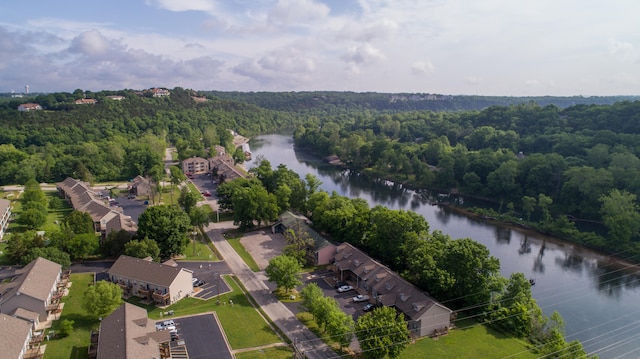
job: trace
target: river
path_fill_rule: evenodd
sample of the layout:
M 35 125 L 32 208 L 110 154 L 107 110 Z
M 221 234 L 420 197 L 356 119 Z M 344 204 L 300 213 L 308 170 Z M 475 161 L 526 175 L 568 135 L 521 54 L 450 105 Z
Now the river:
M 471 238 L 485 245 L 501 264 L 501 274 L 507 277 L 513 272 L 523 272 L 527 278 L 534 278 L 536 283 L 532 288 L 532 294 L 547 316 L 557 310 L 564 318 L 567 340 L 581 340 L 586 351 L 602 358 L 640 358 L 640 272 L 637 267 L 629 265 L 581 247 L 535 233 L 530 233 L 470 218 L 425 200 L 413 191 L 385 181 L 375 181 L 349 171 L 344 171 L 326 163 L 314 156 L 294 149 L 292 136 L 272 134 L 259 136 L 249 141 L 254 158 L 244 165 L 250 169 L 261 156 L 269 160 L 273 167 L 283 164 L 303 177 L 310 172 L 322 181 L 321 189 L 348 197 L 365 199 L 371 206 L 382 205 L 392 209 L 411 210 L 424 216 L 430 225 L 430 231 L 439 230 L 455 238 Z M 459 198 L 444 198 L 455 202 Z

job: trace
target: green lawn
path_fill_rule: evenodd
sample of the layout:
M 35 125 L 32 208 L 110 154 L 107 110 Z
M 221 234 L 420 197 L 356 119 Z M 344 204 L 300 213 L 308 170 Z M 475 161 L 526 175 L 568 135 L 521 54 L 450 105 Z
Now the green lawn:
M 0 265 L 10 265 L 14 263 L 11 263 L 5 253 L 7 245 L 7 242 L 0 242 Z
M 234 237 L 228 238 L 226 238 L 229 243 L 240 256 L 243 260 L 250 268 L 252 271 L 256 272 L 260 271 L 260 269 L 255 261 L 251 255 L 246 250 L 240 241 L 240 237 Z
M 527 351 L 529 348 L 529 344 L 522 340 L 508 336 L 495 331 L 488 327 L 471 321 L 466 321 L 462 323 L 458 323 L 459 326 L 467 329 L 457 329 L 453 330 L 447 335 L 436 340 L 429 338 L 422 338 L 411 345 L 401 354 L 402 358 L 414 359 L 420 359 L 428 357 L 445 359 L 450 358 L 501 358 L 507 356 L 514 355 L 512 358 L 537 358 L 535 354 Z M 513 354 L 522 353 L 518 355 Z
M 252 351 L 234 354 L 236 359 L 288 359 L 292 358 L 293 352 L 289 347 L 273 347 L 269 348 Z
M 65 201 L 60 201 L 62 207 L 58 209 L 53 209 L 49 208 L 46 223 L 38 230 L 43 230 L 47 232 L 52 232 L 58 230 L 59 226 L 57 223 L 60 223 L 64 218 L 67 215 L 72 211 L 72 207 Z M 21 233 L 27 230 L 27 228 L 18 222 L 19 217 L 22 210 L 22 202 L 19 200 L 12 200 L 12 210 L 16 218 L 9 223 L 9 231 Z M 48 200 L 54 197 L 58 197 L 57 192 L 45 191 L 45 195 Z
M 185 257 L 178 260 L 195 261 L 199 261 L 218 260 L 218 258 L 208 245 L 199 240 L 190 240 L 190 243 L 184 252 Z M 195 244 L 195 251 L 194 248 L 194 242 Z
M 220 306 L 215 299 L 206 301 L 195 298 L 186 298 L 167 308 L 163 309 L 142 305 L 135 299 L 129 301 L 135 304 L 147 308 L 150 318 L 159 320 L 161 311 L 173 310 L 176 316 L 184 316 L 215 311 L 221 323 L 232 349 L 241 349 L 267 345 L 283 341 L 274 332 L 266 321 L 250 303 L 234 279 L 223 277 L 234 291 L 220 296 Z
M 65 319 L 73 320 L 74 322 L 72 334 L 64 338 L 56 338 L 45 342 L 46 346 L 47 344 L 44 359 L 67 359 L 88 358 L 88 351 L 91 330 L 99 328 L 99 321 L 89 317 L 87 312 L 82 307 L 82 300 L 84 291 L 93 280 L 93 274 L 72 274 L 71 277 L 72 284 L 69 295 L 63 298 L 64 308 L 60 320 L 54 321 L 52 328 L 55 332 L 59 332 L 59 326 L 61 321 Z
M 296 316 L 305 326 L 320 338 L 328 345 L 334 349 L 337 353 L 341 352 L 340 344 L 336 341 L 318 326 L 311 313 L 307 312 L 299 312 Z M 347 354 L 346 353 L 341 354 Z

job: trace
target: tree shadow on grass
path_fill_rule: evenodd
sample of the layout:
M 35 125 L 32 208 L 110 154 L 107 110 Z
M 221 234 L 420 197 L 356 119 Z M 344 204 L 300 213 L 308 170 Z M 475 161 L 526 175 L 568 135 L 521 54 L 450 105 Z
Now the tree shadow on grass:
M 74 346 L 72 349 L 70 359 L 82 359 L 89 358 L 88 351 L 89 347 L 88 346 L 84 346 L 80 347 Z

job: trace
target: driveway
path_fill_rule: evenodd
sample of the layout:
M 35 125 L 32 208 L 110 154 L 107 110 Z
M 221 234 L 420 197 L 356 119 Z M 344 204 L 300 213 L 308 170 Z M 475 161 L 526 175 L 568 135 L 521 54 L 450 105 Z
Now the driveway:
M 281 254 L 286 244 L 284 236 L 280 234 L 273 234 L 267 229 L 264 230 L 256 231 L 245 234 L 240 241 L 256 262 L 260 269 L 263 270 L 267 267 L 271 259 Z

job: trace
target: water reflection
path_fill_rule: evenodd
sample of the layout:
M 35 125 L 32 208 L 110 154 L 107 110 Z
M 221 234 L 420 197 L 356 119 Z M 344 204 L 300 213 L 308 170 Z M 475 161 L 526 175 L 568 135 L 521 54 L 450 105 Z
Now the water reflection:
M 509 244 L 511 240 L 511 229 L 507 227 L 496 226 L 495 228 L 496 242 L 498 245 Z
M 470 217 L 466 217 L 446 206 L 439 206 L 438 203 L 459 203 L 463 198 L 456 196 L 443 196 L 425 191 L 414 192 L 403 187 L 386 181 L 373 181 L 357 173 L 338 169 L 309 154 L 293 150 L 291 136 L 267 135 L 251 141 L 251 146 L 256 158 L 262 154 L 275 168 L 280 162 L 303 177 L 309 172 L 323 182 L 321 188 L 330 193 L 334 191 L 343 196 L 362 198 L 371 206 L 382 205 L 392 209 L 411 210 L 422 215 L 427 219 L 431 231 L 438 230 L 454 238 L 471 238 L 485 245 L 494 257 L 500 260 L 501 274 L 507 277 L 516 272 L 523 272 L 527 278 L 536 278 L 536 284 L 532 289 L 532 293 L 545 313 L 549 315 L 556 310 L 565 318 L 566 332 L 571 338 L 583 341 L 598 337 L 598 344 L 591 342 L 584 346 L 592 351 L 614 343 L 617 339 L 605 340 L 619 325 L 618 321 L 608 325 L 601 325 L 613 318 L 625 318 L 631 311 L 637 311 L 640 298 L 640 276 L 636 267 L 616 265 L 608 257 L 535 233 L 516 228 L 507 228 Z M 630 350 L 622 348 L 616 353 L 615 349 L 601 354 L 601 358 L 614 357 Z M 481 205 L 470 199 L 464 201 L 464 205 Z M 254 166 L 250 160 L 246 168 Z

